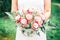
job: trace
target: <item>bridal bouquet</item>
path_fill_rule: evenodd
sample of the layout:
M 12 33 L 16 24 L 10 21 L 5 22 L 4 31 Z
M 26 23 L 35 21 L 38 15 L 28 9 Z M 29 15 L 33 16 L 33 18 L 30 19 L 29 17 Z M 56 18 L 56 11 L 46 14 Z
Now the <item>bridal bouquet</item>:
M 23 30 L 22 31 L 23 31 L 23 34 L 26 30 L 29 30 L 30 31 L 30 30 L 33 30 L 32 33 L 33 31 L 37 31 L 38 29 L 41 29 L 45 27 L 42 27 L 44 23 L 44 20 L 45 20 L 45 16 L 44 16 L 44 13 L 41 10 L 35 10 L 35 9 L 27 9 L 27 10 L 23 10 L 19 14 L 17 13 L 16 17 L 15 17 L 16 23 L 18 23 Z M 31 29 L 29 30 L 29 29 Z M 25 30 L 24 29 L 25 29 Z M 28 33 L 29 33 L 29 32 Z
M 19 15 L 18 12 L 15 18 L 16 22 L 19 23 L 22 28 L 27 28 L 31 29 L 36 30 L 41 27 L 45 19 L 44 13 L 40 10 L 29 9 L 25 10 L 22 10 L 22 11 Z
M 14 18 L 15 21 L 21 29 L 22 33 L 25 35 L 30 36 L 32 34 L 33 35 L 35 33 L 39 35 L 40 35 L 40 32 L 37 30 L 41 30 L 44 31 L 45 29 L 44 24 L 45 18 L 44 14 L 42 10 L 34 9 L 25 9 L 27 10 L 23 9 L 22 11 L 16 13 L 16 16 Z

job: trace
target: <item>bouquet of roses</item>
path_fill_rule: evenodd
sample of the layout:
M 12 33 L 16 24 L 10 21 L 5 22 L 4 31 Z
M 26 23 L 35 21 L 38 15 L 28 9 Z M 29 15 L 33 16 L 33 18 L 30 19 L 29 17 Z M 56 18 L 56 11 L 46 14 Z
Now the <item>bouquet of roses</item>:
M 30 35 L 35 33 L 39 35 L 40 35 L 39 32 L 40 34 L 39 30 L 46 31 L 43 29 L 45 29 L 44 25 L 45 21 L 45 16 L 42 10 L 36 9 L 23 9 L 23 10 L 19 12 L 20 11 L 16 12 L 14 17 L 12 18 L 11 14 L 10 17 L 15 20 L 16 24 L 18 24 L 17 27 L 18 25 L 21 29 L 23 34 L 28 35 L 26 36 L 30 36 Z M 13 14 L 14 14 L 14 13 L 11 13 Z M 9 15 L 9 14 L 8 13 L 8 15 Z
M 22 10 L 20 14 L 17 13 L 16 17 L 15 18 L 16 22 L 19 23 L 22 28 L 24 28 L 36 30 L 41 27 L 45 19 L 44 13 L 40 10 L 30 9 L 26 9 L 28 10 Z M 28 25 L 29 25 L 29 26 L 28 27 Z

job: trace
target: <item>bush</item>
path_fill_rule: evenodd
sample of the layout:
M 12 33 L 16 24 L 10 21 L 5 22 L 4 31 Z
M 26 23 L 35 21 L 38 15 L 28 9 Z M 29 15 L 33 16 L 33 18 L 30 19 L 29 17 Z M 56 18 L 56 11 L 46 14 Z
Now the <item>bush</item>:
M 0 0 L 0 17 L 2 17 L 6 15 L 4 12 L 10 12 L 11 8 L 11 0 Z

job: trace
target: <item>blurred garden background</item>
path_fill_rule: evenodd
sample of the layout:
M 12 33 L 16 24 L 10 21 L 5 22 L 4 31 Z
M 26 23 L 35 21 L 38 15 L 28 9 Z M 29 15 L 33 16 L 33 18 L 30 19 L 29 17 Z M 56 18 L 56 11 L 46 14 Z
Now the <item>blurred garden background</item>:
M 5 12 L 10 12 L 11 8 L 11 0 L 0 0 L 0 40 L 15 40 L 16 30 L 15 24 L 14 23 L 8 16 L 8 14 L 7 16 Z M 55 28 L 55 29 L 46 30 L 47 38 L 47 40 L 60 40 L 60 0 L 51 0 L 51 11 L 50 24 L 48 25 L 52 24 Z

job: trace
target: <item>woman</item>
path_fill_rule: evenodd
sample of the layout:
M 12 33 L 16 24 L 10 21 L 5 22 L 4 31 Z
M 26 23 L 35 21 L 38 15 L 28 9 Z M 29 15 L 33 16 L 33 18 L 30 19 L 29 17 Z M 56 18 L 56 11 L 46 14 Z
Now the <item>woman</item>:
M 11 12 L 15 12 L 19 10 L 20 11 L 22 10 L 20 9 L 30 8 L 34 7 L 32 8 L 39 8 L 37 9 L 41 8 L 44 12 L 46 19 L 47 21 L 50 16 L 51 8 L 51 0 L 12 0 L 12 5 Z M 46 40 L 46 34 L 42 32 L 41 31 L 41 35 L 40 36 L 42 37 L 29 37 L 31 38 L 28 37 L 24 38 L 26 37 L 22 36 L 21 32 L 20 34 L 21 29 L 20 31 L 18 26 L 17 28 L 16 39 L 17 40 Z M 32 2 L 32 3 L 31 4 L 31 2 Z

